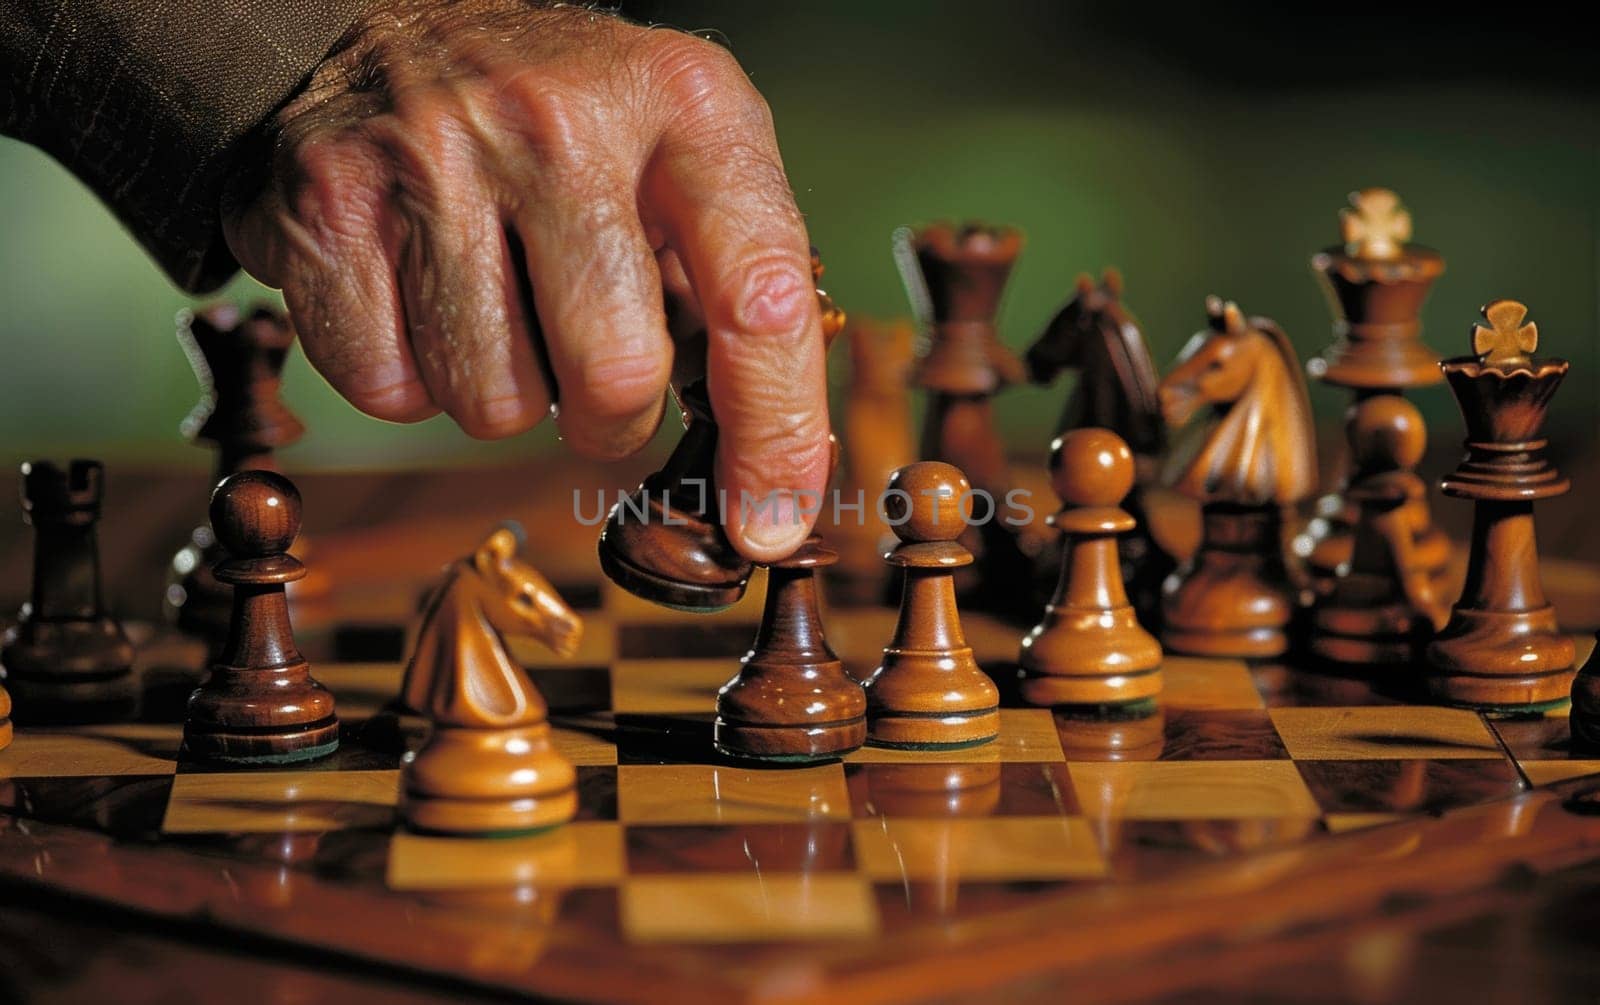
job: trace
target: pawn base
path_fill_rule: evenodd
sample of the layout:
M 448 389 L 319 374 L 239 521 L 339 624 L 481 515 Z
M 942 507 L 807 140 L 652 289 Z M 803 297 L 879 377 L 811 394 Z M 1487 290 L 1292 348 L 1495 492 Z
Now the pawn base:
M 729 608 L 743 598 L 748 579 L 718 584 L 702 584 L 669 579 L 641 568 L 623 557 L 602 538 L 599 549 L 599 563 L 604 574 L 618 586 L 637 597 L 657 605 L 688 612 L 713 613 Z
M 868 736 L 865 716 L 837 723 L 794 725 L 762 725 L 727 720 L 720 716 L 715 721 L 715 746 L 719 753 L 733 758 L 790 763 L 804 763 L 837 759 L 862 746 Z
M 1452 612 L 1450 623 L 1426 649 L 1427 667 L 1424 682 L 1428 694 L 1441 703 L 1488 710 L 1513 711 L 1557 707 L 1569 699 L 1575 676 L 1575 648 L 1571 639 L 1559 632 L 1553 608 L 1546 605 L 1526 611 L 1497 611 L 1459 607 Z
M 997 738 L 1000 731 L 999 707 L 969 712 L 944 714 L 931 713 L 926 714 L 881 712 L 869 720 L 866 742 L 870 746 L 893 749 L 935 751 L 959 750 L 986 744 Z
M 571 821 L 577 810 L 576 775 L 572 764 L 552 746 L 550 724 L 542 721 L 519 726 L 480 728 L 436 724 L 432 734 L 402 772 L 400 813 L 410 828 L 423 832 L 464 835 L 516 834 L 548 828 Z
M 195 761 L 245 766 L 276 766 L 296 764 L 323 758 L 336 752 L 339 745 L 339 726 L 336 718 L 331 717 L 312 725 L 287 731 L 262 731 L 230 730 L 225 727 L 203 728 L 191 723 L 185 726 L 183 749 L 185 758 Z
M 121 626 L 110 618 L 79 620 L 27 620 L 10 630 L 0 651 L 0 664 L 6 669 L 6 682 L 15 706 L 11 717 L 28 725 L 81 724 L 129 720 L 138 715 L 141 695 L 140 680 L 133 670 L 133 648 Z

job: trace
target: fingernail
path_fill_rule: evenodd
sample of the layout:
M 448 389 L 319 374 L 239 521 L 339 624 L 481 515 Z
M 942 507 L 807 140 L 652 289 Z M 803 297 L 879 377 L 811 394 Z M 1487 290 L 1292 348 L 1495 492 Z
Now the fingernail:
M 743 540 L 750 549 L 772 559 L 780 558 L 791 553 L 803 543 L 807 533 L 795 492 L 783 489 L 743 505 L 746 511 L 741 514 L 744 522 L 741 533 Z

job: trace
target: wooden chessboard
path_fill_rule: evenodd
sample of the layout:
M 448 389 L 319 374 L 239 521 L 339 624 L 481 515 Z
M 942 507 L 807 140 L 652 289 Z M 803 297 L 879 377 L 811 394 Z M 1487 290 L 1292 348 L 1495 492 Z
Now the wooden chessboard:
M 578 767 L 581 809 L 572 825 L 522 839 L 456 840 L 398 832 L 393 815 L 401 756 L 421 739 L 414 725 L 381 712 L 398 688 L 405 626 L 428 572 L 482 531 L 473 512 L 407 517 L 402 507 L 383 520 L 315 538 L 312 555 L 337 574 L 323 599 L 302 605 L 301 643 L 339 703 L 345 733 L 337 756 L 298 770 L 216 771 L 179 761 L 181 699 L 194 674 L 195 649 L 158 630 L 142 634 L 150 698 L 145 722 L 19 732 L 0 760 L 0 888 L 77 897 L 194 930 L 234 932 L 286 950 L 487 988 L 598 1001 L 739 1001 L 884 1000 L 968 993 L 1055 973 L 1086 981 L 1160 959 L 1168 968 L 1236 946 L 1290 937 L 1485 885 L 1515 866 L 1539 870 L 1589 859 L 1599 841 L 1600 763 L 1570 753 L 1563 713 L 1499 722 L 1468 711 L 1401 704 L 1367 682 L 1227 660 L 1169 657 L 1162 712 L 1136 721 L 1088 723 L 1006 701 L 1001 739 L 986 747 L 941 754 L 862 749 L 836 764 L 764 769 L 717 759 L 710 744 L 713 696 L 750 642 L 759 614 L 760 580 L 738 607 L 712 617 L 668 611 L 636 600 L 585 571 L 586 542 L 573 533 L 533 539 L 530 553 L 587 623 L 581 651 L 562 661 L 528 643 L 516 649 L 553 708 L 557 742 Z M 888 608 L 829 607 L 829 640 L 854 673 L 870 671 L 895 618 Z M 1007 685 L 1016 659 L 1017 627 L 969 613 L 965 628 L 982 665 Z

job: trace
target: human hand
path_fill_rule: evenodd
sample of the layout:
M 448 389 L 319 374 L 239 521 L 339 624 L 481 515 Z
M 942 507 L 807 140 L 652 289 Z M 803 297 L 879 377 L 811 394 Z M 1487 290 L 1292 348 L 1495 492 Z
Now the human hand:
M 272 122 L 273 153 L 264 178 L 241 175 L 224 217 L 228 244 L 245 269 L 282 290 L 310 362 L 356 407 L 379 418 L 410 423 L 444 410 L 470 435 L 491 439 L 525 431 L 556 409 L 561 436 L 584 455 L 615 459 L 641 448 L 658 426 L 675 355 L 663 312 L 664 294 L 681 298 L 706 320 L 705 371 L 719 428 L 717 479 L 730 498 L 824 489 L 830 462 L 822 338 L 805 229 L 784 175 L 767 106 L 726 50 L 691 35 L 645 28 L 583 9 L 509 0 L 388 0 L 371 11 Z M 811 522 L 779 507 L 729 507 L 727 530 L 740 551 L 758 561 L 785 557 L 803 540 Z

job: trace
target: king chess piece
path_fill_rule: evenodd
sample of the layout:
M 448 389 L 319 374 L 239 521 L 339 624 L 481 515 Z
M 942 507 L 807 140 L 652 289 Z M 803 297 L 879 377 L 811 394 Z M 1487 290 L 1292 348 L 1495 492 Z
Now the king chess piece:
M 1339 212 L 1343 245 L 1323 250 L 1314 256 L 1311 264 L 1335 316 L 1332 346 L 1306 364 L 1309 375 L 1323 383 L 1352 391 L 1355 405 L 1371 396 L 1398 396 L 1410 389 L 1437 384 L 1442 380 L 1438 355 L 1422 341 L 1420 312 L 1432 286 L 1446 267 L 1438 252 L 1412 243 L 1412 218 L 1392 190 L 1372 187 L 1350 194 L 1350 205 Z M 1319 593 L 1331 588 L 1337 570 L 1351 561 L 1358 507 L 1347 495 L 1348 480 L 1341 470 L 1338 488 L 1317 500 L 1313 518 L 1295 542 L 1295 551 L 1306 556 L 1306 567 Z M 1432 522 L 1426 495 L 1410 504 L 1416 533 L 1414 560 L 1438 578 L 1451 558 L 1451 543 Z
M 202 387 L 202 398 L 180 427 L 188 439 L 210 443 L 215 448 L 214 486 L 232 474 L 248 470 L 278 470 L 275 451 L 298 441 L 305 429 L 280 398 L 282 369 L 296 333 L 285 315 L 261 305 L 245 316 L 232 304 L 218 304 L 194 313 L 182 312 L 178 318 L 178 337 Z M 209 524 L 201 524 L 171 562 L 164 604 L 168 618 L 185 632 L 217 645 L 225 638 L 232 605 L 232 591 L 214 576 L 214 565 L 226 557 Z M 297 604 L 327 590 L 325 580 L 314 575 L 297 582 L 290 593 Z M 302 539 L 295 550 L 303 556 L 307 547 Z
M 310 666 L 295 646 L 285 587 L 305 575 L 304 565 L 288 553 L 301 523 L 301 499 L 295 487 L 283 476 L 267 471 L 246 471 L 228 477 L 214 491 L 210 507 L 211 524 L 228 557 L 216 566 L 217 579 L 233 588 L 233 603 L 226 641 L 210 666 L 208 676 L 190 698 L 184 732 L 184 750 L 195 761 L 245 765 L 283 765 L 331 755 L 338 747 L 339 729 L 332 695 L 313 679 Z
M 738 674 L 719 691 L 714 731 L 717 749 L 728 756 L 762 760 L 805 762 L 839 757 L 861 746 L 866 737 L 866 699 L 861 685 L 849 677 L 824 637 L 815 572 L 836 562 L 836 556 L 814 535 L 794 555 L 770 566 L 764 612 L 753 647 L 743 659 Z
M 662 468 L 648 477 L 632 495 L 618 502 L 609 514 L 597 545 L 601 569 L 613 582 L 642 599 L 670 608 L 707 612 L 728 608 L 743 597 L 755 565 L 738 552 L 724 532 L 714 470 L 718 431 L 704 375 L 688 378 L 676 392 L 686 431 Z M 677 308 L 669 312 L 669 324 L 680 344 L 704 345 L 703 325 Z M 825 340 L 828 344 L 844 325 L 845 317 L 821 288 L 817 290 Z M 812 249 L 813 280 L 820 280 L 823 268 L 819 255 Z
M 999 734 L 998 690 L 978 665 L 962 631 L 953 578 L 956 570 L 972 562 L 972 555 L 956 541 L 972 515 L 970 484 L 958 468 L 939 462 L 918 462 L 897 470 L 889 481 L 882 505 L 901 544 L 884 558 L 889 564 L 901 568 L 904 579 L 898 622 L 879 666 L 864 684 L 867 693 L 868 742 L 876 746 L 927 750 L 956 749 L 990 742 Z
M 1467 426 L 1466 457 L 1442 483 L 1444 494 L 1474 502 L 1473 529 L 1465 585 L 1447 624 L 1427 649 L 1425 682 L 1429 693 L 1443 703 L 1486 709 L 1523 711 L 1558 705 L 1570 697 L 1576 648 L 1559 629 L 1555 611 L 1544 597 L 1539 571 L 1532 502 L 1564 494 L 1571 485 L 1546 458 L 1542 429 L 1548 407 L 1570 366 L 1565 359 L 1537 359 L 1538 333 L 1523 304 L 1501 299 L 1482 308 L 1486 323 L 1472 328 L 1472 355 L 1448 360 L 1441 366 Z
M 1288 631 L 1298 594 L 1284 558 L 1283 512 L 1311 494 L 1316 478 L 1315 438 L 1301 365 L 1283 331 L 1271 319 L 1244 316 L 1235 304 L 1213 297 L 1207 300 L 1209 327 L 1191 339 L 1159 389 L 1168 425 L 1182 428 L 1163 476 L 1171 487 L 1202 502 L 1202 539 L 1196 554 L 1164 584 L 1162 642 L 1169 652 L 1239 658 L 1273 658 L 1289 648 Z
M 136 716 L 140 702 L 140 684 L 133 669 L 134 649 L 121 624 L 106 611 L 102 599 L 96 527 L 100 516 L 104 485 L 104 470 L 97 461 L 73 460 L 65 470 L 45 460 L 23 464 L 21 498 L 24 517 L 36 532 L 31 597 L 0 645 L 0 657 L 14 704 L 13 718 L 24 723 L 77 723 L 115 721 Z
M 1359 400 L 1349 411 L 1345 428 L 1354 471 L 1344 495 L 1357 509 L 1352 557 L 1338 572 L 1330 588 L 1313 603 L 1310 651 L 1330 663 L 1353 667 L 1413 665 L 1426 641 L 1444 624 L 1447 608 L 1435 591 L 1433 572 L 1417 543 L 1430 518 L 1425 505 L 1426 486 L 1413 469 L 1422 458 L 1427 432 L 1418 409 L 1397 395 L 1377 395 Z
M 1119 505 L 1134 487 L 1134 458 L 1125 441 L 1107 429 L 1081 428 L 1066 433 L 1053 443 L 1050 464 L 1053 486 L 1064 506 L 1050 521 L 1062 534 L 1062 564 L 1059 584 L 1041 622 L 1023 640 L 1019 657 L 1020 693 L 1029 704 L 1045 706 L 1124 706 L 1154 701 L 1162 689 L 1162 651 L 1156 639 L 1140 625 L 1126 595 L 1117 553 L 1118 536 L 1134 530 L 1135 520 Z
M 506 636 L 537 637 L 559 655 L 570 656 L 578 646 L 583 624 L 541 574 L 517 557 L 518 539 L 513 529 L 501 528 L 493 531 L 472 554 L 451 564 L 426 605 L 402 688 L 401 703 L 432 721 L 427 739 L 402 771 L 400 811 L 408 826 L 419 831 L 466 835 L 509 833 L 542 829 L 570 821 L 577 810 L 575 767 L 553 744 L 546 702 L 507 649 Z
M 1006 454 L 995 420 L 993 399 L 998 392 L 1027 378 L 1020 360 L 997 338 L 996 319 L 1005 284 L 1022 248 L 1022 233 L 1012 228 L 970 223 L 959 228 L 940 222 L 916 232 L 913 242 L 921 284 L 926 291 L 932 326 L 926 353 L 916 363 L 912 380 L 928 394 L 920 452 L 921 458 L 946 462 L 966 472 L 973 486 L 1002 507 L 1011 488 Z M 1015 533 L 1002 519 L 985 519 L 962 533 L 962 544 L 977 555 L 976 576 L 962 591 L 987 607 L 1007 612 L 1033 607 L 1032 562 L 1022 551 Z

